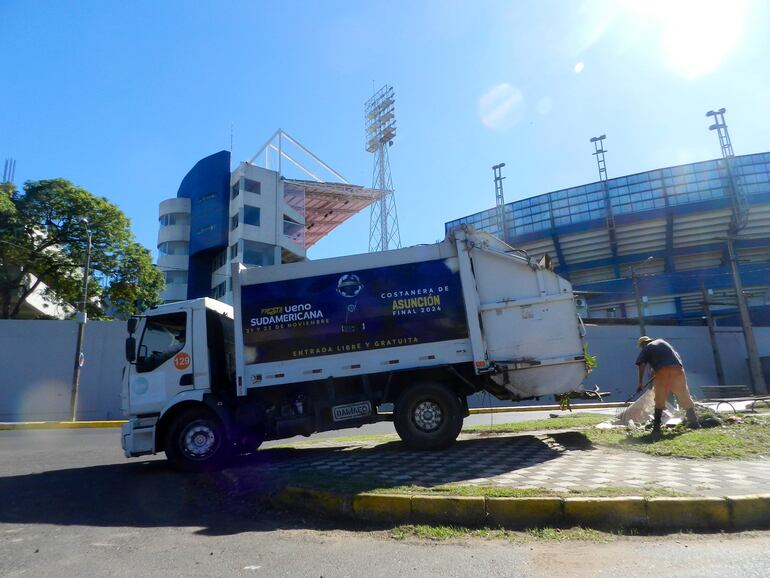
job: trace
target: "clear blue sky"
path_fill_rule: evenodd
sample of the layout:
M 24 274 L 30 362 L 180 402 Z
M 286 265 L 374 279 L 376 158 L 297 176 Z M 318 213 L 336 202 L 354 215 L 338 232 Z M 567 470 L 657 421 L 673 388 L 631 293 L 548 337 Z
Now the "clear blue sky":
M 247 160 L 279 126 L 297 138 L 355 184 L 371 185 L 372 157 L 364 151 L 363 106 L 374 85 L 392 84 L 397 96 L 398 135 L 390 153 L 403 244 L 409 245 L 442 239 L 444 222 L 494 205 L 491 164 L 506 162 L 506 201 L 597 180 L 589 137 L 606 133 L 608 173 L 613 176 L 720 156 L 716 135 L 708 131 L 707 109 L 725 107 L 736 154 L 770 150 L 770 4 L 762 0 L 718 2 L 707 0 L 463 2 L 448 0 L 373 2 L 338 1 L 226 2 L 48 2 L 0 0 L 3 89 L 0 93 L 0 157 L 17 159 L 16 181 L 64 177 L 118 204 L 130 217 L 138 240 L 155 251 L 158 202 L 175 195 L 181 179 L 199 158 L 230 146 L 230 126 L 234 127 L 234 161 Z M 367 250 L 368 212 L 354 218 L 310 250 L 311 259 Z

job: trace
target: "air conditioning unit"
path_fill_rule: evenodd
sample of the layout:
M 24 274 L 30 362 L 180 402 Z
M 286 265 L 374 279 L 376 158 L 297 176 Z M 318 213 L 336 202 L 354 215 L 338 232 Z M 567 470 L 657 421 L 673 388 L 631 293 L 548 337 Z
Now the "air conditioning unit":
M 583 309 L 587 308 L 587 303 L 586 299 L 581 297 L 577 297 L 576 299 L 575 297 L 575 303 L 576 307 L 580 309 Z

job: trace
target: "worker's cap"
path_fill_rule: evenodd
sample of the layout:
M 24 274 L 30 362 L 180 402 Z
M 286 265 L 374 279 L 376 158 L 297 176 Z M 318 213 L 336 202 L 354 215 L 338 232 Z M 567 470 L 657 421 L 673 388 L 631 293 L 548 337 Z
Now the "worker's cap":
M 642 348 L 644 347 L 653 340 L 653 339 L 648 336 L 643 336 L 638 339 L 637 345 L 638 343 L 638 347 Z

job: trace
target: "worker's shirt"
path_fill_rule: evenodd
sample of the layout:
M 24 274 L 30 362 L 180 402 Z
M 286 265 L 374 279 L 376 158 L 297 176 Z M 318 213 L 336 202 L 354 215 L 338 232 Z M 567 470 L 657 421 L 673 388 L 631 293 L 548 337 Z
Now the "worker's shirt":
M 683 366 L 681 358 L 677 351 L 668 343 L 661 339 L 656 339 L 647 344 L 641 351 L 636 361 L 636 365 L 640 365 L 643 363 L 649 364 L 655 372 L 663 367 L 674 366 Z

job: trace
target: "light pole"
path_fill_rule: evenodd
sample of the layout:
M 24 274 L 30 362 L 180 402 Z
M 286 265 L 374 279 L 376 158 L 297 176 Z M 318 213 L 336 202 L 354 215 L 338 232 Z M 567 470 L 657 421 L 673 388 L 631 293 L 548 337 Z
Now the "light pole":
M 751 378 L 755 394 L 762 395 L 767 395 L 768 389 L 765 381 L 754 334 L 746 297 L 743 290 L 742 282 L 733 242 L 735 237 L 728 235 L 726 239 L 726 245 L 733 284 L 736 295 L 737 305 L 745 342 Z
M 83 342 L 85 327 L 87 320 L 86 308 L 92 243 L 92 233 L 88 226 L 88 220 L 84 218 L 79 222 L 85 227 L 87 235 L 87 247 L 86 260 L 83 277 L 83 285 L 81 310 L 78 314 L 78 329 L 76 350 L 71 395 L 71 418 L 73 422 L 77 420 L 77 414 L 79 387 L 81 368 L 84 362 L 83 347 Z
M 631 266 L 631 274 L 635 297 L 640 334 L 642 336 L 646 335 L 646 331 L 642 299 L 640 293 L 637 278 L 636 267 L 642 267 L 654 259 L 653 255 L 649 257 L 637 265 L 635 266 Z

